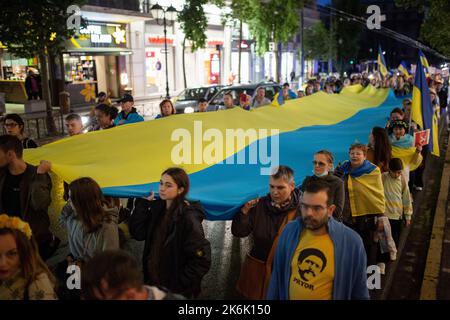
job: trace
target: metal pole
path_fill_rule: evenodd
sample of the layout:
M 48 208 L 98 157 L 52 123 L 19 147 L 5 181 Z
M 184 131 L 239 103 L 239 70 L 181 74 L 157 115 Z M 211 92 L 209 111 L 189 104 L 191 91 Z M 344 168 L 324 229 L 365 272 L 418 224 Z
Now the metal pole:
M 167 35 L 166 22 L 165 11 L 164 14 L 163 18 L 164 30 L 164 35 L 165 53 L 165 58 L 166 84 L 166 98 L 169 99 L 170 99 L 169 89 L 168 74 L 168 58 L 167 39 Z
M 304 9 L 301 9 L 301 27 L 300 25 L 301 31 L 301 82 L 303 82 L 299 84 L 300 89 L 301 88 L 304 82 L 304 73 L 305 69 L 304 62 L 305 64 L 304 57 L 304 30 L 303 32 L 304 26 Z

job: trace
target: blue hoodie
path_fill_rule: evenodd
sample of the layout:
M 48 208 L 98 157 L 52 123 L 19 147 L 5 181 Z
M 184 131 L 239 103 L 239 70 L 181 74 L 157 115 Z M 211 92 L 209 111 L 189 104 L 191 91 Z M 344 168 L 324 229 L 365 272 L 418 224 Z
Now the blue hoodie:
M 333 300 L 370 299 L 367 286 L 366 259 L 366 255 L 362 240 L 358 234 L 343 224 L 338 222 L 332 217 L 328 223 L 328 231 L 334 246 L 335 274 L 333 286 Z M 267 299 L 272 300 L 289 300 L 289 283 L 291 276 L 291 262 L 299 241 L 302 230 L 302 223 L 299 216 L 297 219 L 287 224 L 279 239 L 275 254 L 271 279 L 267 295 Z

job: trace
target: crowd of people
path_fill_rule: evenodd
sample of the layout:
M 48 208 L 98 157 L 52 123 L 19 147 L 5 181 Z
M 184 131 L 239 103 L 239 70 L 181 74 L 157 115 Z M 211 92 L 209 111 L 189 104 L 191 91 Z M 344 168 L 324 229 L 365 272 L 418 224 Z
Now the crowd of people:
M 211 267 L 211 247 L 202 227 L 205 211 L 201 203 L 189 201 L 190 182 L 188 174 L 181 168 L 170 168 L 162 172 L 157 197 L 150 191 L 148 198 L 130 198 L 125 208 L 115 199 L 105 196 L 97 182 L 88 176 L 65 184 L 65 203 L 58 221 L 67 233 L 70 255 L 52 271 L 44 262 L 54 255 L 61 241 L 51 232 L 48 211 L 51 201 L 52 181 L 50 177 L 51 163 L 44 160 L 37 167 L 23 161 L 23 149 L 38 147 L 36 143 L 24 135 L 24 122 L 17 113 L 4 116 L 5 135 L 0 136 L 0 248 L 0 299 L 36 300 L 43 299 L 131 299 L 135 300 L 196 298 L 200 293 L 202 280 Z M 366 266 L 377 264 L 382 275 L 388 261 L 396 259 L 401 230 L 411 224 L 413 214 L 412 191 L 421 191 L 425 151 L 418 145 L 408 163 L 392 156 L 392 146 L 408 149 L 412 146 L 412 134 L 421 128 L 411 121 L 411 99 L 405 98 L 402 105 L 392 111 L 385 128 L 375 127 L 369 133 L 368 145 L 356 143 L 349 146 L 348 160 L 336 166 L 333 154 L 326 150 L 318 150 L 312 157 L 312 175 L 305 178 L 301 184 L 296 184 L 294 171 L 285 164 L 275 168 L 269 179 L 268 195 L 247 202 L 233 218 L 231 232 L 237 238 L 252 236 L 253 244 L 243 263 L 236 290 L 244 299 L 369 299 Z M 100 94 L 98 104 L 92 111 L 88 131 L 104 130 L 145 120 L 135 111 L 133 97 L 126 93 L 120 101 L 121 111 L 114 107 L 105 94 Z M 308 95 L 321 90 L 331 94 L 350 84 L 392 86 L 407 93 L 409 80 L 394 76 L 381 83 L 363 74 L 342 83 L 338 80 L 308 82 L 304 94 Z M 118 224 L 122 222 L 127 223 L 131 237 L 145 243 L 140 267 L 131 255 L 123 250 Z M 66 267 L 76 264 L 82 271 L 82 289 L 68 292 L 66 286 Z M 240 97 L 241 107 L 247 110 L 270 103 L 263 89 L 257 92 L 255 98 L 245 95 Z M 430 91 L 436 114 L 446 109 L 439 79 L 431 81 Z M 78 114 L 70 114 L 64 119 L 69 136 L 83 134 L 85 128 Z M 286 83 L 273 99 L 281 102 L 298 97 Z M 160 119 L 177 113 L 169 98 L 160 103 Z M 224 97 L 224 109 L 234 108 L 233 97 L 228 92 Z M 199 100 L 199 112 L 207 111 L 207 100 Z

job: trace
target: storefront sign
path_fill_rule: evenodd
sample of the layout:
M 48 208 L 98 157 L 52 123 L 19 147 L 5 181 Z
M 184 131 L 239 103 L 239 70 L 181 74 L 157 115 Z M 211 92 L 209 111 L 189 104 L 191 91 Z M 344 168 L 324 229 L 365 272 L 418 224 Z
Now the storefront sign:
M 91 37 L 91 42 L 94 43 L 106 43 L 111 44 L 112 42 L 112 36 L 107 34 L 106 35 L 102 34 L 92 34 Z
M 126 25 L 122 24 L 114 23 L 88 22 L 88 24 L 85 28 L 81 28 L 76 36 L 75 36 L 67 43 L 66 48 L 75 48 L 106 47 L 126 47 Z
M 209 39 L 208 38 L 207 45 L 210 47 L 214 47 L 218 45 L 222 46 L 224 43 L 224 41 L 223 40 Z
M 160 35 L 156 35 L 148 34 L 146 36 L 146 46 L 159 45 L 164 45 L 165 41 L 165 37 Z M 174 38 L 172 35 L 168 35 L 167 38 L 167 45 L 173 45 L 174 43 Z

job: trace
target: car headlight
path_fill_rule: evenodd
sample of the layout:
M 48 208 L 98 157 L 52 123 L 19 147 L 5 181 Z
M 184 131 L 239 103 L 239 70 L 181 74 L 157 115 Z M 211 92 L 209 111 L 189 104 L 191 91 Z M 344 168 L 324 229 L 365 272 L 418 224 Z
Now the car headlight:
M 187 107 L 184 109 L 184 113 L 194 113 L 194 108 L 190 107 Z

